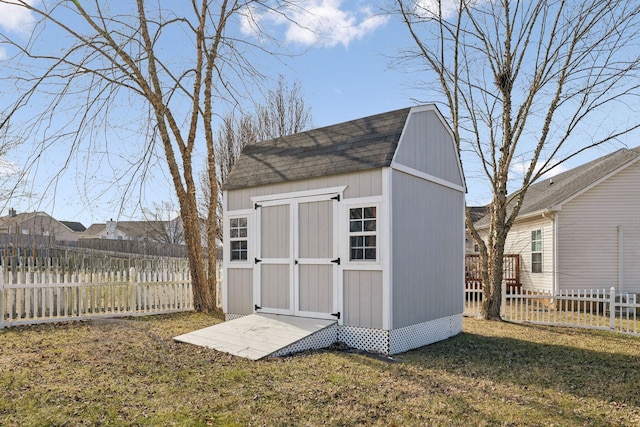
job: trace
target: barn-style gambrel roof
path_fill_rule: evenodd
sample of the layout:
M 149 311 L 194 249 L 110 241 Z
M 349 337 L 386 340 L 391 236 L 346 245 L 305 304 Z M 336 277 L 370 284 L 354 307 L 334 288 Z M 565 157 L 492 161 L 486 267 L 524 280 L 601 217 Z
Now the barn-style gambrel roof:
M 245 147 L 224 184 L 224 189 L 229 190 L 263 185 L 373 169 L 390 166 L 411 108 L 410 107 L 311 130 L 292 135 L 265 141 Z
M 570 170 L 533 184 L 528 190 L 519 213 L 520 217 L 550 210 L 566 202 L 611 175 L 623 169 L 636 161 L 640 160 L 640 147 L 632 149 L 621 149 Z M 487 216 L 478 221 L 476 225 L 481 227 L 488 224 L 489 218 Z

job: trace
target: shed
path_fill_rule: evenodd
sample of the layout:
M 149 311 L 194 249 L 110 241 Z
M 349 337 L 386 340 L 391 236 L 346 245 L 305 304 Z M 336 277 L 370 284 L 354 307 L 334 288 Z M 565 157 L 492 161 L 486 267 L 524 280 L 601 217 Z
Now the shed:
M 224 185 L 224 272 L 223 305 L 226 319 L 230 320 L 256 313 L 328 320 L 334 323 L 329 342 L 339 341 L 355 348 L 387 354 L 396 354 L 456 335 L 462 327 L 464 268 L 464 203 L 465 185 L 458 152 L 450 129 L 435 105 L 424 105 L 389 112 L 246 146 Z

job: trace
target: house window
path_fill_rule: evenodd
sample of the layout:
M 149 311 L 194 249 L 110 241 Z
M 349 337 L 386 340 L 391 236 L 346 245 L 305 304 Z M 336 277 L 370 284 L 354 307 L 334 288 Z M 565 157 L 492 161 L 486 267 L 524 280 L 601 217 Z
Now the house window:
M 531 273 L 542 273 L 542 253 L 543 247 L 542 234 L 542 230 L 535 230 L 531 232 Z
M 242 217 L 240 218 L 234 218 L 230 219 L 230 249 L 231 261 L 246 261 L 248 258 L 248 242 L 247 235 L 248 237 L 247 217 Z
M 350 260 L 358 260 L 375 261 L 377 258 L 376 250 L 377 242 L 376 207 L 359 207 L 349 209 L 349 222 L 350 256 Z

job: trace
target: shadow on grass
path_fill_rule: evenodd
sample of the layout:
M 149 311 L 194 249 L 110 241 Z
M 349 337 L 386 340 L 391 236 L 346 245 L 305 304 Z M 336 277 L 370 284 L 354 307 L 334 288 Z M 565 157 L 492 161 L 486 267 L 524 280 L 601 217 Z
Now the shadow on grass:
M 577 346 L 542 343 L 520 339 L 482 335 L 473 333 L 464 332 L 455 337 L 402 355 L 406 363 L 425 369 L 438 369 L 454 374 L 470 378 L 487 379 L 495 382 L 527 388 L 551 389 L 583 398 L 592 398 L 605 401 L 640 406 L 640 354 L 635 355 L 616 351 L 610 347 L 608 351 L 603 351 L 581 348 Z M 626 343 L 639 348 L 637 338 L 612 335 L 608 340 L 619 340 L 618 345 L 623 347 Z M 574 335 L 577 341 L 583 335 L 579 332 Z M 541 334 L 540 328 L 533 327 L 536 334 Z M 541 331 L 552 335 L 554 331 Z

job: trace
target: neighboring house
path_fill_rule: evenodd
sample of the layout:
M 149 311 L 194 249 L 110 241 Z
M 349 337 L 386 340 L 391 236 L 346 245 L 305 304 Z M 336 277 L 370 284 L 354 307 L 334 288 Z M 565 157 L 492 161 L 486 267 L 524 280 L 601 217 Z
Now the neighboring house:
M 450 129 L 435 106 L 427 105 L 390 112 L 246 146 L 224 185 L 224 274 L 223 307 L 228 320 L 257 312 L 337 320 L 337 339 L 353 347 L 390 354 L 398 353 L 452 336 L 460 332 L 462 324 L 464 268 L 464 201 L 465 185 L 457 149 Z
M 84 233 L 83 238 L 93 238 L 119 240 L 127 240 L 146 241 L 177 244 L 184 244 L 184 241 L 181 222 L 179 218 L 171 221 L 115 221 L 111 220 L 101 224 L 92 224 Z
M 555 293 L 564 289 L 608 289 L 613 286 L 619 291 L 640 293 L 640 147 L 633 149 L 622 149 L 533 185 L 528 190 L 518 217 L 507 238 L 505 253 L 521 254 L 521 281 L 524 288 L 546 290 Z M 488 217 L 476 222 L 476 228 L 487 230 Z
M 7 216 L 0 217 L 0 233 L 12 234 L 16 234 L 48 237 L 51 242 L 60 241 L 77 241 L 84 227 L 82 224 L 75 222 L 59 221 L 44 212 L 17 213 L 14 209 L 10 209 Z
M 488 206 L 472 206 L 468 207 L 473 224 L 475 223 L 484 217 L 488 212 Z M 478 253 L 479 251 L 477 245 L 465 225 L 465 253 L 469 254 Z

